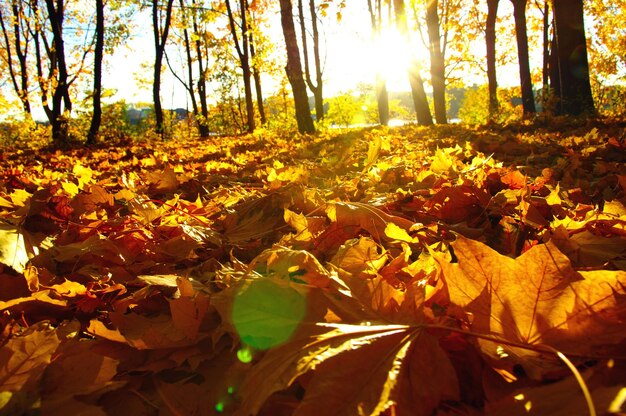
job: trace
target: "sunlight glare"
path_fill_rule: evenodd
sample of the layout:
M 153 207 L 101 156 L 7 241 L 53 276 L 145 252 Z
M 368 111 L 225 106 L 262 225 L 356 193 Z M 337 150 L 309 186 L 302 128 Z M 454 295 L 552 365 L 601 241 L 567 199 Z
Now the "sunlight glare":
M 404 84 L 408 84 L 407 73 L 411 63 L 411 58 L 413 55 L 411 52 L 412 48 L 405 38 L 394 28 L 386 28 L 381 31 L 380 36 L 375 43 L 373 52 L 370 56 L 373 74 L 372 79 L 379 73 L 387 82 L 388 89 L 392 90 L 407 89 Z

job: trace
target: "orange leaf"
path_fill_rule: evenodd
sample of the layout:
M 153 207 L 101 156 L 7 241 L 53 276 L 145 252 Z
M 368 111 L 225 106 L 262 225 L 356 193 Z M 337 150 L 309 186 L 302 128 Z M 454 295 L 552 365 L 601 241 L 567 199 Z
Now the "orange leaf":
M 50 364 L 53 354 L 61 342 L 54 329 L 50 329 L 44 322 L 29 328 L 26 334 L 9 340 L 0 350 L 0 391 L 36 391 L 45 369 Z
M 452 243 L 458 264 L 450 263 L 441 256 L 437 256 L 449 293 L 451 302 L 474 314 L 472 330 L 484 334 L 495 334 L 508 341 L 533 346 L 547 344 L 567 352 L 581 354 L 591 354 L 596 348 L 605 344 L 617 344 L 625 338 L 626 330 L 626 272 L 614 272 L 606 271 L 581 275 L 573 270 L 568 259 L 551 243 L 535 246 L 516 259 L 501 255 L 484 244 L 458 235 L 456 241 Z M 509 349 L 492 342 L 482 342 L 483 351 L 495 359 L 502 357 L 507 350 L 521 357 L 535 354 L 519 348 Z M 529 360 L 523 360 L 526 370 L 538 377 L 541 370 L 533 367 Z

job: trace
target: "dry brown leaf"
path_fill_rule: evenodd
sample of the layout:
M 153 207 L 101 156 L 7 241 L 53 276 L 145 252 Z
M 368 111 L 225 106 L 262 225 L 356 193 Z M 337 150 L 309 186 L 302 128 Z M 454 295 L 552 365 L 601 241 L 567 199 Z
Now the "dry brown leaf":
M 45 370 L 52 360 L 53 355 L 61 342 L 55 330 L 51 328 L 45 323 L 39 323 L 29 328 L 25 334 L 11 339 L 0 348 L 0 391 L 37 391 Z
M 504 340 L 533 347 L 539 347 L 544 344 L 572 353 L 583 355 L 593 354 L 600 345 L 617 344 L 625 338 L 626 294 L 626 273 L 607 271 L 582 275 L 573 270 L 568 259 L 551 243 L 535 246 L 516 259 L 503 256 L 480 242 L 457 236 L 457 240 L 451 244 L 459 263 L 451 263 L 437 255 L 449 293 L 451 303 L 462 307 L 473 315 L 472 330 L 485 335 L 496 335 Z M 507 353 L 518 356 L 531 376 L 540 377 L 543 365 L 550 367 L 547 361 L 538 362 L 535 354 L 530 351 L 482 341 L 483 350 L 496 361 Z

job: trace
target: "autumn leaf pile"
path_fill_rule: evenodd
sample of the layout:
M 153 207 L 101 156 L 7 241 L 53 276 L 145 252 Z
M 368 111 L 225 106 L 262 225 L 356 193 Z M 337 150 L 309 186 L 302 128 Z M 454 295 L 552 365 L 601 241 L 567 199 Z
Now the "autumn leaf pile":
M 251 136 L 134 144 L 67 151 L 20 148 L 5 149 L 0 157 L 0 398 L 1 414 L 168 415 L 256 414 L 273 415 L 591 414 L 587 407 L 593 402 L 599 414 L 619 413 L 626 375 L 626 147 L 620 125 L 596 125 L 562 132 L 558 129 L 476 130 L 460 127 L 374 129 L 306 137 L 280 137 L 267 131 Z

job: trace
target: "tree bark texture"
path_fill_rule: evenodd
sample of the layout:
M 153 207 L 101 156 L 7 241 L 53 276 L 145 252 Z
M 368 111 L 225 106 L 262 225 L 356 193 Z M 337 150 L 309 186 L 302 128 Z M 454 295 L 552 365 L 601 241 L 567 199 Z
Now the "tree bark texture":
M 496 28 L 497 12 L 499 0 L 487 0 L 487 8 L 488 6 L 485 31 L 487 71 L 489 98 L 489 120 L 494 121 L 499 110 L 499 103 L 497 93 L 496 46 Z
M 313 80 L 309 63 L 308 43 L 308 39 L 303 6 L 303 0 L 298 0 L 298 9 L 301 31 L 301 38 L 302 42 L 305 78 L 306 83 L 314 97 L 316 117 L 317 120 L 322 120 L 324 116 L 323 93 L 323 86 L 321 64 L 319 49 L 319 33 L 317 25 L 317 15 L 314 0 L 309 0 L 309 8 L 311 20 L 311 28 L 313 44 L 313 54 L 315 74 L 315 83 Z
M 536 113 L 529 59 L 528 41 L 526 25 L 526 10 L 527 0 L 511 0 L 513 4 L 518 56 L 523 111 L 524 115 L 528 115 Z
M 584 20 L 583 0 L 554 0 L 553 6 L 557 49 L 557 59 L 560 88 L 558 98 L 560 99 L 557 110 L 559 114 L 576 116 L 585 115 L 591 116 L 596 114 L 590 83 Z
M 237 27 L 229 0 L 225 0 L 226 4 L 232 38 L 236 49 L 243 75 L 245 101 L 246 107 L 246 116 L 247 130 L 250 134 L 255 130 L 254 101 L 252 94 L 252 85 L 251 83 L 252 71 L 250 63 L 250 53 L 247 14 L 247 0 L 240 0 L 239 8 L 240 12 L 240 20 L 239 25 L 241 32 L 241 38 L 237 33 Z
M 162 63 L 166 44 L 171 22 L 172 12 L 173 0 L 168 0 L 166 5 L 165 14 L 165 19 L 161 28 L 159 5 L 159 0 L 152 0 L 152 14 L 155 52 L 155 58 L 153 84 L 153 97 L 156 123 L 155 128 L 157 133 L 163 138 L 165 134 L 164 116 L 160 98 L 160 91 Z
M 293 18 L 293 9 L 291 0 L 280 0 L 281 19 L 281 23 L 287 51 L 287 60 L 286 71 L 292 90 L 294 98 L 296 117 L 299 133 L 314 133 L 315 129 L 308 102 L 307 89 L 302 72 L 302 65 L 300 59 L 300 55 Z
M 431 80 L 433 89 L 433 101 L 434 105 L 435 119 L 438 124 L 447 124 L 447 119 L 446 99 L 445 90 L 445 65 L 444 56 L 441 48 L 440 31 L 440 25 L 438 13 L 439 0 L 431 0 L 427 2 L 426 17 L 427 29 L 429 41 Z
M 96 37 L 94 55 L 94 76 L 93 99 L 93 113 L 87 140 L 87 144 L 94 144 L 97 140 L 100 128 L 102 117 L 102 107 L 101 103 L 102 87 L 102 68 L 104 45 L 104 4 L 103 0 L 96 0 Z
M 48 98 L 42 97 L 44 104 L 44 109 L 51 125 L 52 135 L 52 139 L 55 145 L 61 147 L 68 144 L 68 124 L 67 115 L 71 112 L 72 106 L 69 94 L 69 79 L 66 61 L 63 34 L 64 4 L 64 0 L 57 0 L 56 5 L 54 0 L 46 0 L 46 4 L 49 20 L 53 35 L 53 39 L 50 58 L 51 68 L 57 69 L 51 71 L 56 77 L 56 83 L 52 97 L 52 107 L 46 104 Z

